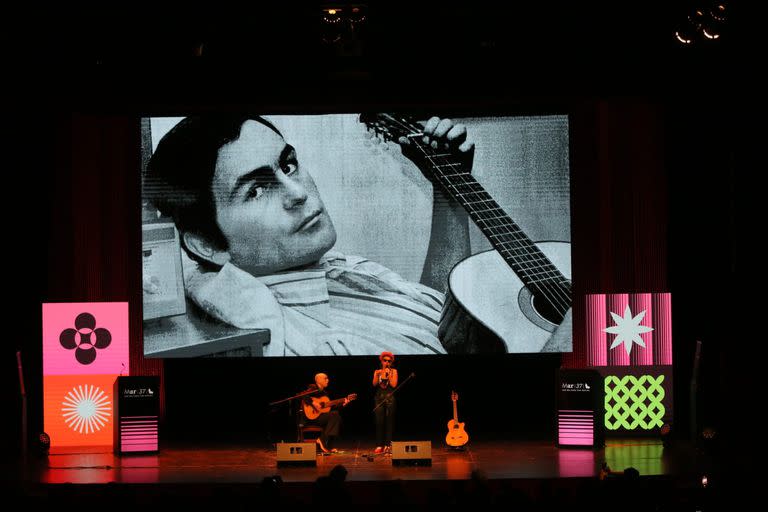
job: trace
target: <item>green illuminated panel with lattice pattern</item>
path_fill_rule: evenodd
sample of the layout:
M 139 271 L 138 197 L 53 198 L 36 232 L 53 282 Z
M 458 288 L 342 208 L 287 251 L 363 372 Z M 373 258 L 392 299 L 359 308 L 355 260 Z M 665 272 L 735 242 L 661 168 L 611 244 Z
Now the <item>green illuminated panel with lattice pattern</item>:
M 620 377 L 608 374 L 605 378 L 605 425 L 608 430 L 616 430 L 620 429 L 631 430 L 643 429 L 648 430 L 662 427 L 665 408 L 662 402 L 666 394 L 663 385 L 665 376 L 660 374 L 657 378 L 651 375 L 634 376 L 630 375 Z

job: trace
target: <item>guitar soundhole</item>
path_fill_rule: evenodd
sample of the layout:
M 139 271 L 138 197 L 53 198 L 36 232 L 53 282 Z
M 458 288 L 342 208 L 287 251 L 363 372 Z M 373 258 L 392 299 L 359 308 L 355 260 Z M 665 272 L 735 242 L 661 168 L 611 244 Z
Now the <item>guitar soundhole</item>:
M 563 318 L 563 313 L 561 313 L 553 302 L 545 298 L 538 295 L 533 295 L 533 308 L 542 318 L 556 326 L 562 322 Z
M 561 303 L 554 303 L 542 295 L 534 295 L 526 286 L 520 289 L 518 297 L 518 304 L 525 317 L 534 324 L 543 329 L 550 332 L 554 332 L 555 328 L 562 322 L 564 315 L 564 311 L 569 307 L 564 305 L 565 297 Z M 568 304 L 570 304 L 570 292 L 563 289 L 563 293 L 568 293 Z

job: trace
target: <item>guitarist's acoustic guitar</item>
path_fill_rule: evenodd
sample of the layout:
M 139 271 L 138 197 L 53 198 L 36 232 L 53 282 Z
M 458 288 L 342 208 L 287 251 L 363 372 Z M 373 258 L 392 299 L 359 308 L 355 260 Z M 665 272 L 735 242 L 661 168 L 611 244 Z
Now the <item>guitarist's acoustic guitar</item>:
M 345 400 L 352 401 L 357 398 L 357 394 L 351 394 L 344 398 L 331 400 L 327 397 L 313 397 L 309 400 L 303 403 L 303 410 L 306 417 L 310 420 L 317 419 L 321 414 L 330 412 L 333 407 L 344 402 Z
M 361 115 L 360 120 L 372 131 L 384 140 L 402 143 L 403 154 L 413 161 L 434 184 L 440 187 L 464 208 L 495 249 L 474 255 L 458 263 L 451 272 L 446 299 L 437 335 L 449 353 L 515 353 L 549 351 L 547 345 L 552 333 L 562 322 L 571 305 L 570 246 L 568 242 L 533 242 L 499 205 L 475 178 L 461 155 L 423 143 L 422 127 L 411 117 L 380 113 Z
M 451 397 L 453 404 L 453 418 L 448 423 L 448 433 L 446 437 L 446 443 L 452 447 L 459 447 L 464 445 L 468 442 L 469 437 L 464 427 L 466 423 L 458 421 L 457 408 L 458 394 L 454 391 L 452 391 Z

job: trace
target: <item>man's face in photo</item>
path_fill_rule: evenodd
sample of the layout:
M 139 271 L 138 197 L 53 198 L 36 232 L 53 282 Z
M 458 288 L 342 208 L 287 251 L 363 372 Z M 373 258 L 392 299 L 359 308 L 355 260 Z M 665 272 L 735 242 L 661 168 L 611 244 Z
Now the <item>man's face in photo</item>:
M 263 275 L 312 263 L 317 260 L 334 245 L 336 238 L 335 229 L 309 173 L 300 167 L 294 149 L 275 131 L 257 121 L 249 120 L 243 124 L 239 138 L 220 148 L 212 185 L 218 224 L 229 245 L 228 249 L 229 261 L 254 275 Z

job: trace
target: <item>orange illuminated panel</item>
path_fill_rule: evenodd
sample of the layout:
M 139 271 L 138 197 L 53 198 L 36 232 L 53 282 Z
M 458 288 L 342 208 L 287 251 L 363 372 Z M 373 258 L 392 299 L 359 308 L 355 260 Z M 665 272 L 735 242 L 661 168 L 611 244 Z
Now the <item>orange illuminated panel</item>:
M 117 375 L 45 375 L 44 380 L 44 429 L 51 439 L 51 446 L 113 446 L 113 385 Z

